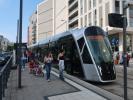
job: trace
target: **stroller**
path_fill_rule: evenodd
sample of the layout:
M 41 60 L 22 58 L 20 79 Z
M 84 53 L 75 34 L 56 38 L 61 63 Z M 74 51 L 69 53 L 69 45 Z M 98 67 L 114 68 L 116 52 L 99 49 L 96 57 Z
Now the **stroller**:
M 42 69 L 39 65 L 35 60 L 32 60 L 29 65 L 30 67 L 30 73 L 31 73 L 37 76 L 44 76 L 43 71 L 42 73 Z
M 43 70 L 42 67 L 39 66 L 39 63 L 35 62 L 33 73 L 34 75 L 39 76 L 44 76 Z

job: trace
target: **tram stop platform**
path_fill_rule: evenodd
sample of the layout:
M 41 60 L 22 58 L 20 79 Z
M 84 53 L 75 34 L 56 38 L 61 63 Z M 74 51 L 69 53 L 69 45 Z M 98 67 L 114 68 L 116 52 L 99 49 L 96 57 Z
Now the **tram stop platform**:
M 5 93 L 5 98 L 4 96 L 3 100 L 123 100 L 123 98 L 122 98 L 104 90 L 92 85 L 88 82 L 86 82 L 75 77 L 67 74 L 66 73 L 64 74 L 65 78 L 65 80 L 63 81 L 58 78 L 58 70 L 54 69 L 52 69 L 51 77 L 51 81 L 49 83 L 46 79 L 46 76 L 42 77 L 43 76 L 36 76 L 32 74 L 29 74 L 28 69 L 27 67 L 23 72 L 22 70 L 22 87 L 20 90 L 18 87 L 18 71 L 16 70 L 12 70 L 8 82 L 8 86 Z

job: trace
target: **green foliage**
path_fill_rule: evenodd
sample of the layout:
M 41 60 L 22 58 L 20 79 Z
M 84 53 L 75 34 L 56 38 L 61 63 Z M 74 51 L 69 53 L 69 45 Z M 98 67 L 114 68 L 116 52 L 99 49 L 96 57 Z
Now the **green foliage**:
M 8 45 L 7 47 L 7 51 L 12 51 L 14 48 L 14 46 Z

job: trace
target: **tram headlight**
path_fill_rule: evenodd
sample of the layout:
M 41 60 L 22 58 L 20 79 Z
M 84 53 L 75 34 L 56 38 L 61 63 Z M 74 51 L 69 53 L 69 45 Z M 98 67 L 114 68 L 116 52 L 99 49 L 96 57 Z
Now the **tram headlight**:
M 98 64 L 98 68 L 100 72 L 100 73 L 102 77 L 102 70 L 100 66 Z
M 115 64 L 113 67 L 114 74 L 116 74 L 115 69 Z

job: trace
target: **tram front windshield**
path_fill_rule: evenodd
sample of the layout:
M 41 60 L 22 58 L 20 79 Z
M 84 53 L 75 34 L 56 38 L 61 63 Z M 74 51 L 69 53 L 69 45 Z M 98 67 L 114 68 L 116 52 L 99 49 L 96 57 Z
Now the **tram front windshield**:
M 86 36 L 87 42 L 89 46 L 93 57 L 95 61 L 98 65 L 101 65 L 103 63 L 107 63 L 112 62 L 112 58 L 113 60 L 112 55 L 111 49 L 107 40 L 107 37 L 106 37 L 102 35 L 93 35 L 95 36 L 92 35 L 90 36 Z

